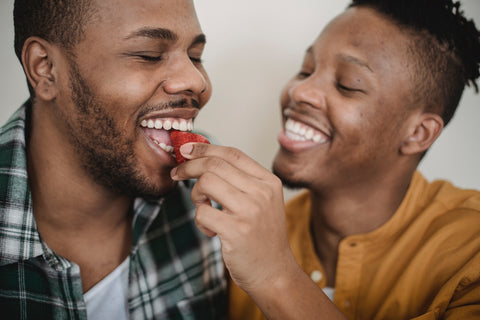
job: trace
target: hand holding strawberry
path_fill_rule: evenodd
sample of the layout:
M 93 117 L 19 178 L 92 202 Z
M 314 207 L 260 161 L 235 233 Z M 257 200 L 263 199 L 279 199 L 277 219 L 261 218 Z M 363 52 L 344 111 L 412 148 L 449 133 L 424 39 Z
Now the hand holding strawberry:
M 204 137 L 202 135 L 189 132 L 179 131 L 175 130 L 170 133 L 170 135 L 172 142 L 172 146 L 174 147 L 174 151 L 176 158 L 177 164 L 180 164 L 188 160 L 182 156 L 180 152 L 180 147 L 185 144 L 191 142 L 197 142 L 210 144 L 210 142 Z

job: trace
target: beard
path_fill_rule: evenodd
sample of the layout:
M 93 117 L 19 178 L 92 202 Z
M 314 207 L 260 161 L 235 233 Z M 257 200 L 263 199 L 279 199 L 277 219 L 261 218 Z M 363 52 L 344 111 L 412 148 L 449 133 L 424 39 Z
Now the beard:
M 281 165 L 289 160 L 287 159 L 281 159 L 280 150 L 279 150 L 276 155 L 273 162 L 272 169 L 272 173 L 276 175 L 281 181 L 283 186 L 288 189 L 295 190 L 306 188 L 309 188 L 309 184 L 306 182 L 295 178 L 289 171 L 289 170 L 285 168 Z
M 297 190 L 310 187 L 307 183 L 298 180 L 298 181 L 287 177 L 283 175 L 283 173 L 278 170 L 274 166 L 272 169 L 273 174 L 274 174 L 281 180 L 283 187 L 293 190 Z
M 166 191 L 157 186 L 140 172 L 134 151 L 134 141 L 126 138 L 118 128 L 112 116 L 108 113 L 89 87 L 80 72 L 77 63 L 71 59 L 70 64 L 70 81 L 72 93 L 71 98 L 75 106 L 77 116 L 74 122 L 65 121 L 71 133 L 70 139 L 78 154 L 84 169 L 95 182 L 105 187 L 114 193 L 132 197 L 157 198 L 163 195 Z

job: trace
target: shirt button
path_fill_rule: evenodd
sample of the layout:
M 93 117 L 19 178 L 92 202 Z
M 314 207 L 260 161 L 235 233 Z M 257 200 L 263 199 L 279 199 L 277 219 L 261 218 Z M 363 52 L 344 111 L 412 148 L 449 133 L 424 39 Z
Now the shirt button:
M 320 271 L 316 270 L 312 271 L 314 272 L 311 272 L 310 276 L 312 281 L 317 282 L 321 281 L 323 277 L 323 275 Z

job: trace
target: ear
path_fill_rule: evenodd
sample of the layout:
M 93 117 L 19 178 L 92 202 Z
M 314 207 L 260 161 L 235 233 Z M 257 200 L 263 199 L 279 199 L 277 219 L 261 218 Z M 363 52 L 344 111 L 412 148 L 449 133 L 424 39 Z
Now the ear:
M 400 152 L 405 155 L 410 155 L 424 153 L 435 141 L 443 130 L 444 124 L 443 119 L 438 114 L 432 113 L 419 113 L 413 118 L 409 133 L 406 139 L 400 149 Z
M 42 100 L 49 101 L 53 100 L 57 96 L 56 78 L 54 72 L 53 46 L 47 41 L 41 38 L 35 37 L 30 37 L 25 41 L 22 52 L 22 62 L 27 78 L 35 93 L 35 97 Z

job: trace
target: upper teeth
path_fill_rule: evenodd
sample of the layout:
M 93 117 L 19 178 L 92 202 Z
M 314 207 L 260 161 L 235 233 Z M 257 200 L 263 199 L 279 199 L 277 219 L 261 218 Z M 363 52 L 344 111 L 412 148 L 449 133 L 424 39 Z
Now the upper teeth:
M 288 118 L 285 124 L 286 134 L 290 139 L 297 141 L 307 141 L 322 142 L 322 140 L 327 140 L 321 135 L 323 134 L 318 133 L 312 128 L 304 124 Z
M 187 119 L 189 120 L 183 119 L 150 119 L 148 120 L 144 120 L 141 122 L 141 126 L 146 128 L 157 129 L 163 129 L 168 130 L 173 129 L 181 131 L 193 131 L 193 123 L 192 119 Z

